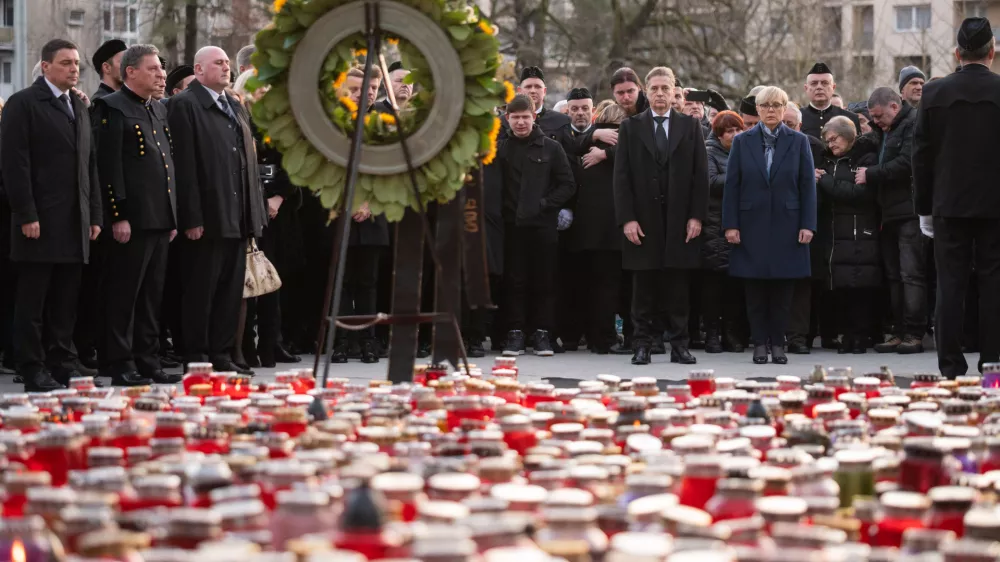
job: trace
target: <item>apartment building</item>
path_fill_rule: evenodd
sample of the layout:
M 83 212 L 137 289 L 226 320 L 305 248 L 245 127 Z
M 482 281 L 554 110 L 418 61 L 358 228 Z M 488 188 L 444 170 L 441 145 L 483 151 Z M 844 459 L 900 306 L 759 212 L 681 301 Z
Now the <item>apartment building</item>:
M 100 78 L 90 61 L 93 54 L 106 39 L 119 38 L 129 44 L 155 41 L 157 22 L 161 19 L 166 0 L 0 0 L 0 97 L 7 98 L 14 92 L 31 84 L 31 70 L 39 60 L 42 46 L 52 38 L 61 37 L 75 42 L 80 47 L 81 63 L 81 89 L 89 94 L 96 90 Z M 256 30 L 264 25 L 265 9 L 252 9 L 262 3 L 257 0 L 226 0 L 201 3 L 207 8 L 200 9 L 198 45 L 214 44 L 223 47 L 233 58 L 239 48 L 251 41 Z M 164 54 L 172 67 L 183 57 L 183 28 L 177 30 L 179 46 L 176 52 Z M 174 0 L 182 17 L 184 0 Z
M 884 85 L 895 86 L 900 68 L 911 65 L 921 68 L 931 78 L 952 73 L 956 65 L 954 54 L 956 30 L 965 17 L 986 16 L 995 24 L 1000 24 L 1000 0 L 877 0 L 873 1 L 841 0 L 826 3 L 822 9 L 822 19 L 828 23 L 827 33 L 822 39 L 820 53 L 840 74 L 838 80 L 846 97 L 860 99 L 875 87 Z

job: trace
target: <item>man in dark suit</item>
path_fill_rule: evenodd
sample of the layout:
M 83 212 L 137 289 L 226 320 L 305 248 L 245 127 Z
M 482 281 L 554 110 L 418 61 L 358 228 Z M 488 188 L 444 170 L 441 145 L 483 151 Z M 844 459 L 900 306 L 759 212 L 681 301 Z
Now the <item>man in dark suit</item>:
M 933 237 L 938 276 L 935 332 L 940 373 L 951 379 L 967 374 L 968 366 L 962 351 L 966 296 L 974 263 L 979 283 L 980 355 L 978 367 L 982 373 L 984 363 L 1000 362 L 1000 325 L 995 321 L 1000 313 L 1000 194 L 996 184 L 1000 171 L 1000 161 L 996 157 L 999 147 L 995 132 L 1000 125 L 1000 77 L 989 70 L 995 58 L 995 42 L 990 21 L 979 17 L 963 20 L 958 33 L 956 55 L 962 63 L 961 71 L 925 84 L 914 131 L 913 169 L 916 211 L 923 233 Z
M 709 192 L 706 149 L 700 123 L 693 118 L 671 110 L 671 101 L 675 84 L 673 72 L 666 67 L 655 67 L 646 76 L 646 95 L 650 105 L 649 109 L 622 122 L 619 132 L 614 171 L 615 210 L 618 225 L 622 227 L 627 240 L 623 242 L 623 267 L 633 271 L 632 317 L 635 331 L 633 365 L 649 364 L 655 314 L 665 309 L 671 343 L 671 362 L 694 364 L 696 360 L 689 351 L 689 271 L 701 266 L 700 232 L 708 209 Z
M 79 375 L 73 337 L 82 267 L 89 259 L 90 242 L 100 234 L 102 214 L 88 112 L 83 102 L 70 92 L 79 80 L 79 51 L 73 43 L 58 39 L 48 42 L 42 49 L 42 76 L 30 87 L 11 96 L 0 124 L 0 166 L 12 211 L 11 260 L 18 263 L 18 284 L 13 327 L 13 347 L 17 355 L 17 368 L 24 381 L 26 391 L 49 391 L 68 384 L 70 378 Z M 47 350 L 43 350 L 42 335 L 44 327 Z
M 180 381 L 180 376 L 164 374 L 159 357 L 159 320 L 169 244 L 176 234 L 175 179 L 166 108 L 151 98 L 165 87 L 165 76 L 154 47 L 150 45 L 133 45 L 122 56 L 123 87 L 119 91 L 98 99 L 95 104 L 99 172 L 108 223 L 112 226 L 113 238 L 108 248 L 110 274 L 105 283 L 105 323 L 103 368 L 115 386 L 133 386 L 153 383 L 172 384 Z
M 163 140 L 172 139 L 176 169 L 177 226 L 185 236 L 183 255 L 185 274 L 182 302 L 184 362 L 212 361 L 216 371 L 251 372 L 234 365 L 231 359 L 238 325 L 246 266 L 247 238 L 260 237 L 266 220 L 263 197 L 260 191 L 253 136 L 245 109 L 225 92 L 230 76 L 228 56 L 219 47 L 205 47 L 196 52 L 194 70 L 196 79 L 170 102 L 167 128 Z

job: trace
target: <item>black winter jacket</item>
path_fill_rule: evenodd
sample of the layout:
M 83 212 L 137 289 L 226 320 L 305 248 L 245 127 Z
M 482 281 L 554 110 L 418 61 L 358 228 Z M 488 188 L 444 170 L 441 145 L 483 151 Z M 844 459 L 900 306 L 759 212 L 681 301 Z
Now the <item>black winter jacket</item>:
M 827 172 L 816 182 L 823 201 L 819 211 L 817 240 L 812 241 L 822 253 L 823 264 L 827 269 L 824 278 L 827 287 L 831 289 L 850 288 L 872 288 L 881 286 L 882 276 L 879 240 L 879 216 L 875 189 L 868 184 L 855 184 L 855 173 L 858 168 L 872 165 L 877 160 L 876 147 L 862 137 L 846 155 L 839 157 L 826 153 L 821 169 Z
M 904 104 L 894 120 L 890 130 L 886 132 L 876 128 L 871 134 L 877 144 L 877 150 L 882 150 L 881 159 L 876 154 L 876 164 L 868 168 L 866 174 L 867 182 L 878 191 L 878 203 L 881 207 L 883 223 L 915 218 L 913 198 L 912 163 L 912 142 L 917 113 L 909 104 Z
M 703 269 L 719 272 L 728 270 L 730 246 L 726 239 L 721 226 L 722 220 L 722 204 L 729 150 L 723 147 L 720 139 L 712 132 L 707 138 L 706 143 L 709 180 L 709 205 L 702 232 L 704 243 L 702 250 L 703 260 Z

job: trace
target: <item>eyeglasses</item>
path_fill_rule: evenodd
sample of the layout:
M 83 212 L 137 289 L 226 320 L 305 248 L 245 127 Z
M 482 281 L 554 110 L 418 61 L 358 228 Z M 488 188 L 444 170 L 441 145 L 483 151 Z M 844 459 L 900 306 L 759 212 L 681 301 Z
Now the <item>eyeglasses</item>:
M 823 140 L 828 144 L 835 142 L 839 137 L 840 139 L 839 135 L 830 135 Z
M 785 104 L 779 103 L 771 103 L 767 104 L 757 104 L 758 108 L 769 110 L 779 110 L 785 107 Z

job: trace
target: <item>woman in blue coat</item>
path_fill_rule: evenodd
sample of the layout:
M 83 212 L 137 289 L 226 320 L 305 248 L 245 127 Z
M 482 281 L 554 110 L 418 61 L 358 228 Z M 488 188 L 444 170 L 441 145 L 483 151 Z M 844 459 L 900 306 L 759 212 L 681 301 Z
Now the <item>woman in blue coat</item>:
M 754 348 L 753 363 L 764 364 L 768 359 L 768 343 L 773 363 L 787 364 L 784 346 L 793 293 L 793 280 L 807 277 L 811 274 L 809 244 L 816 229 L 817 214 L 814 163 L 807 137 L 783 125 L 781 119 L 788 101 L 788 95 L 778 87 L 766 87 L 757 94 L 756 101 L 760 124 L 734 138 L 729 158 L 723 198 L 723 227 L 727 241 L 734 245 L 730 254 L 729 275 L 745 279 L 747 307 Z

